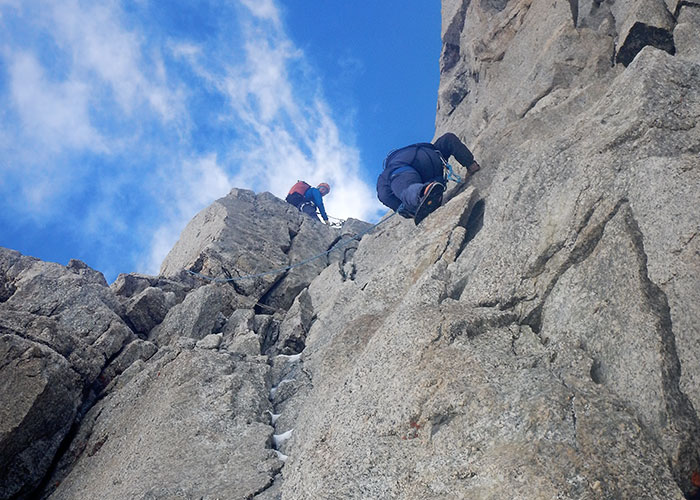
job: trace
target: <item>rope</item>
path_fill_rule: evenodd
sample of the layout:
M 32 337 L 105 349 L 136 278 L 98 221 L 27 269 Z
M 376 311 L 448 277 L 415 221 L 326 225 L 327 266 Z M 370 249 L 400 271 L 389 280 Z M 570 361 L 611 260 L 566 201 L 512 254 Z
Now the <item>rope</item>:
M 303 265 L 324 256 L 337 249 L 343 248 L 355 240 L 359 241 L 359 239 L 367 233 L 395 215 L 395 211 L 394 213 L 342 243 L 334 246 L 330 249 L 324 252 L 288 266 L 264 272 L 237 277 L 225 278 L 217 278 L 201 274 L 190 270 L 185 270 L 190 274 L 202 279 L 218 283 L 237 281 L 245 279 L 251 279 L 282 273 Z
M 458 184 L 462 184 L 463 180 L 461 176 L 455 173 L 452 166 L 448 163 L 439 151 L 438 151 L 440 158 L 447 173 L 446 177 L 448 181 L 451 180 Z

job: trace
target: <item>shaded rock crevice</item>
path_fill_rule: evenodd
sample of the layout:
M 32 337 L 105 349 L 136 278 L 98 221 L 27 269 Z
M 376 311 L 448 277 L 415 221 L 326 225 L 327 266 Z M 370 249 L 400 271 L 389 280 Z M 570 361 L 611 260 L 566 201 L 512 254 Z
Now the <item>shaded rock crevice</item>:
M 650 45 L 667 52 L 674 56 L 676 52 L 672 31 L 643 23 L 637 21 L 629 31 L 623 45 L 618 50 L 616 56 L 616 62 L 628 66 L 636 56 L 645 46 Z
M 275 278 L 275 279 L 264 294 L 260 298 L 255 305 L 256 314 L 262 314 L 264 313 L 263 309 L 267 308 L 271 309 L 275 311 L 281 311 L 281 309 L 275 307 L 270 305 L 271 299 L 277 293 L 277 289 L 282 286 L 284 279 L 288 276 L 288 271 L 284 271 L 279 273 Z
M 628 206 L 623 213 L 628 232 L 636 251 L 639 268 L 638 273 L 649 308 L 657 318 L 657 331 L 659 339 L 659 352 L 661 356 L 661 371 L 666 409 L 671 421 L 668 426 L 677 437 L 670 440 L 661 438 L 658 443 L 668 454 L 677 484 L 685 492 L 690 492 L 693 486 L 690 482 L 691 475 L 700 469 L 700 422 L 696 411 L 687 395 L 680 388 L 681 369 L 668 299 L 662 289 L 649 278 L 648 257 L 645 250 L 643 234 L 630 208 Z
M 476 237 L 483 228 L 485 212 L 486 212 L 486 199 L 480 199 L 474 205 L 464 226 L 467 231 L 461 246 L 457 253 L 458 258 L 466 248 L 469 243 Z
M 451 21 L 448 27 L 442 35 L 443 47 L 440 62 L 440 69 L 441 73 L 448 72 L 457 65 L 461 57 L 460 38 L 465 25 L 466 12 L 469 6 L 471 0 L 463 2 Z
M 450 87 L 442 92 L 444 98 L 443 102 L 449 107 L 445 112 L 448 117 L 453 114 L 470 94 L 472 84 L 478 83 L 479 77 L 479 72 L 465 71 L 455 77 Z
M 532 100 L 522 112 L 518 116 L 520 119 L 524 118 L 527 114 L 537 106 L 537 104 L 550 95 L 556 88 L 554 84 L 552 84 L 542 91 L 536 96 Z

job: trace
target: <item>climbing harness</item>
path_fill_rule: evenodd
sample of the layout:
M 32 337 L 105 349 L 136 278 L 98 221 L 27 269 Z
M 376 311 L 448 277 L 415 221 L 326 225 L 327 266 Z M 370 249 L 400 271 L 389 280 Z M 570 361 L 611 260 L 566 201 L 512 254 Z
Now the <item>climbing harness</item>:
M 315 212 L 315 213 L 319 214 L 318 207 L 311 201 L 304 201 L 304 202 L 300 204 L 298 208 L 300 212 L 304 212 L 304 207 L 308 206 L 313 208 Z
M 330 249 L 322 253 L 288 266 L 260 273 L 236 277 L 226 278 L 217 278 L 201 274 L 187 269 L 186 272 L 202 279 L 217 283 L 230 282 L 246 279 L 252 279 L 282 273 L 303 265 L 326 255 L 335 250 L 343 248 L 352 242 L 359 239 L 370 231 L 391 218 L 395 213 L 392 214 L 349 239 L 344 242 L 334 246 Z

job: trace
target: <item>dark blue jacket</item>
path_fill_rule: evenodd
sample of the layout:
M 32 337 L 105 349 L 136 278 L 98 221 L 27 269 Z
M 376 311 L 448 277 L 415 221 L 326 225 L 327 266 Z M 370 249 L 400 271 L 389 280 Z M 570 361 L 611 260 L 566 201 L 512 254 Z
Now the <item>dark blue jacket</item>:
M 377 192 L 379 200 L 385 205 L 392 209 L 397 210 L 401 202 L 391 189 L 391 176 L 396 169 L 407 166 L 411 167 L 419 173 L 423 182 L 439 181 L 443 179 L 444 173 L 444 167 L 438 151 L 432 143 L 417 143 L 391 152 L 385 160 L 383 172 L 379 176 L 377 184 Z
M 434 143 L 419 143 L 392 151 L 385 160 L 384 169 L 377 180 L 377 192 L 379 200 L 385 205 L 396 211 L 402 202 L 391 189 L 392 174 L 399 168 L 410 167 L 416 170 L 419 174 L 423 183 L 444 180 L 444 166 L 441 156 L 447 162 L 453 155 L 463 166 L 468 167 L 474 160 L 473 154 L 454 133 L 448 132 L 439 137 Z

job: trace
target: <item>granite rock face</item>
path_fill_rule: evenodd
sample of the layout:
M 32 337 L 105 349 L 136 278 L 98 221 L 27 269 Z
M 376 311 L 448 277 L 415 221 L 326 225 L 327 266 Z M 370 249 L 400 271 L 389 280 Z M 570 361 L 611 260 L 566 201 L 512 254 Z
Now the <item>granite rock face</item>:
M 700 29 L 700 2 L 693 3 L 687 2 L 680 4 L 680 10 L 677 19 L 678 21 L 675 27 L 673 34 L 678 57 L 690 59 L 696 64 L 700 63 L 700 37 L 697 36 Z
M 339 229 L 315 222 L 269 194 L 235 190 L 194 219 L 206 219 L 203 238 L 195 226 L 193 237 L 187 231 L 164 264 L 164 275 L 123 274 L 109 287 L 101 274 L 74 259 L 66 267 L 40 261 L 7 249 L 0 249 L 0 387 L 3 404 L 0 422 L 0 498 L 110 498 L 183 496 L 245 498 L 270 489 L 283 463 L 273 445 L 271 360 L 262 351 L 275 355 L 303 341 L 304 331 L 280 336 L 280 325 L 296 297 L 326 265 L 342 270 L 358 245 L 352 237 L 372 226 L 352 219 Z M 281 268 L 308 260 L 308 266 L 274 273 L 239 285 L 225 278 Z M 195 254 L 194 264 L 177 256 Z M 211 225 L 222 231 L 207 233 Z M 188 273 L 188 265 L 200 274 Z
M 281 496 L 287 498 L 682 498 L 697 491 L 690 478 L 700 470 L 699 367 L 700 216 L 695 208 L 700 200 L 700 73 L 690 37 L 673 49 L 634 31 L 639 24 L 679 36 L 694 23 L 694 5 L 668 6 L 666 2 L 546 2 L 535 0 L 487 1 L 443 1 L 443 48 L 436 136 L 454 131 L 471 146 L 484 169 L 468 181 L 476 190 L 462 190 L 418 228 L 394 218 L 363 239 L 354 255 L 352 281 L 328 267 L 308 288 L 313 318 L 297 368 L 290 372 L 278 430 L 295 429 L 283 452 L 290 457 L 282 471 Z M 669 8 L 687 12 L 676 21 Z
M 364 239 L 354 257 L 357 273 L 351 282 L 329 267 L 308 289 L 316 320 L 310 329 L 298 368 L 286 376 L 293 393 L 286 395 L 277 424 L 278 431 L 295 430 L 283 453 L 290 456 L 283 470 L 282 498 L 684 498 L 679 485 L 697 466 L 697 416 L 687 397 L 679 388 L 677 358 L 658 292 L 652 291 L 641 267 L 633 220 L 619 207 L 620 218 L 608 223 L 589 257 L 579 259 L 548 293 L 537 322 L 515 297 L 500 301 L 463 280 L 462 263 L 484 260 L 486 255 L 470 256 L 488 234 L 488 209 L 479 211 L 479 195 L 472 187 L 454 197 L 419 228 L 395 218 Z M 482 252 L 505 243 L 491 241 Z M 609 279 L 620 288 L 610 295 Z M 620 251 L 613 258 L 609 244 Z M 626 249 L 616 246 L 627 239 Z
M 128 374 L 109 394 L 89 411 L 50 484 L 58 485 L 51 493 L 50 498 L 61 499 L 90 498 L 120 499 L 127 498 L 249 498 L 268 485 L 282 464 L 268 444 L 273 432 L 266 411 L 269 407 L 266 386 L 267 363 L 261 360 L 243 361 L 231 354 L 213 349 L 181 349 L 163 348 L 148 363 Z

